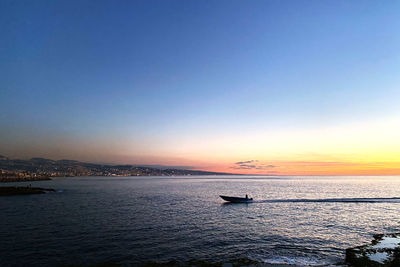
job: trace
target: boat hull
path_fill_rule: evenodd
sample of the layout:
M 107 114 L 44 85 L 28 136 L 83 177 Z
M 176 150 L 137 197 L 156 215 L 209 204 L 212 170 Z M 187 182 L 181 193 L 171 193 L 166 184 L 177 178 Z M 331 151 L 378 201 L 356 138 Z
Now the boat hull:
M 220 195 L 220 197 L 224 200 L 228 202 L 235 203 L 249 203 L 253 202 L 253 199 L 251 198 L 244 198 L 236 197 L 224 196 Z

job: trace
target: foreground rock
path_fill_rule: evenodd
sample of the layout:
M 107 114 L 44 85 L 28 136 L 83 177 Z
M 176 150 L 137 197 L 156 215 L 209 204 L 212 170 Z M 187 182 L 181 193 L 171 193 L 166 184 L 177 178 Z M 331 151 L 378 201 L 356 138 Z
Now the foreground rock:
M 369 266 L 373 267 L 378 266 L 400 266 L 400 233 L 396 233 L 392 234 L 383 234 L 373 235 L 374 239 L 369 245 L 365 245 L 346 249 L 346 263 L 352 266 L 363 266 L 367 267 Z
M 53 189 L 42 188 L 36 187 L 20 187 L 13 186 L 9 187 L 0 187 L 0 196 L 20 195 L 33 194 L 43 194 L 47 192 L 45 191 L 55 192 L 55 190 Z

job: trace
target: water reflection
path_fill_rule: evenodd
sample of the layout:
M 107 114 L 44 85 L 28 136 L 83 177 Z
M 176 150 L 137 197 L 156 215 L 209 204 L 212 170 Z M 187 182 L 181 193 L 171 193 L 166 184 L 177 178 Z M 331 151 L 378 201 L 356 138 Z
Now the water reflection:
M 0 202 L 0 209 L 5 219 L 0 221 L 0 257 L 4 265 L 22 265 L 28 261 L 35 265 L 93 264 L 108 261 L 131 264 L 149 261 L 190 260 L 221 261 L 239 257 L 249 258 L 267 262 L 282 262 L 335 263 L 343 260 L 345 248 L 369 242 L 372 234 L 399 231 L 400 202 L 392 197 L 400 196 L 400 177 L 356 177 L 311 177 L 287 177 L 283 179 L 239 179 L 222 179 L 176 179 L 92 178 L 81 177 L 38 182 L 34 186 L 53 188 L 64 191 L 52 194 L 2 198 Z M 219 194 L 240 195 L 248 191 L 255 200 L 251 203 L 225 203 L 219 198 Z

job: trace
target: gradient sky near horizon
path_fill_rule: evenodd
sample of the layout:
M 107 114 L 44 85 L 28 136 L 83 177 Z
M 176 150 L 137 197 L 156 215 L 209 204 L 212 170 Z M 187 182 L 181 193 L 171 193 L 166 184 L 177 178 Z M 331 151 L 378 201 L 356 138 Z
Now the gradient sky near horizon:
M 2 0 L 0 4 L 0 154 L 13 158 L 46 157 L 56 159 L 66 158 L 93 162 L 172 165 L 196 169 L 242 173 L 275 174 L 400 174 L 400 1 L 232 1 L 22 1 Z

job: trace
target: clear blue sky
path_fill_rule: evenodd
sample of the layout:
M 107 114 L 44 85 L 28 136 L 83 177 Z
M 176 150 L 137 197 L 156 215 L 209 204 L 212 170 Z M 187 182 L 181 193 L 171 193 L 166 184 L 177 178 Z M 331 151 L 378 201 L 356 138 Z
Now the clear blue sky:
M 15 1 L 2 0 L 0 4 L 0 109 L 1 135 L 0 149 L 14 156 L 22 156 L 21 142 L 39 144 L 48 138 L 89 140 L 98 139 L 111 145 L 118 140 L 132 140 L 132 145 L 144 142 L 154 145 L 192 136 L 211 136 L 245 129 L 269 131 L 292 129 L 313 129 L 337 124 L 363 121 L 399 113 L 400 87 L 400 2 L 394 1 L 158 1 Z M 58 154 L 53 150 L 49 155 L 54 157 Z M 32 155 L 34 151 L 27 150 L 27 154 Z M 44 149 L 40 155 L 47 156 Z

